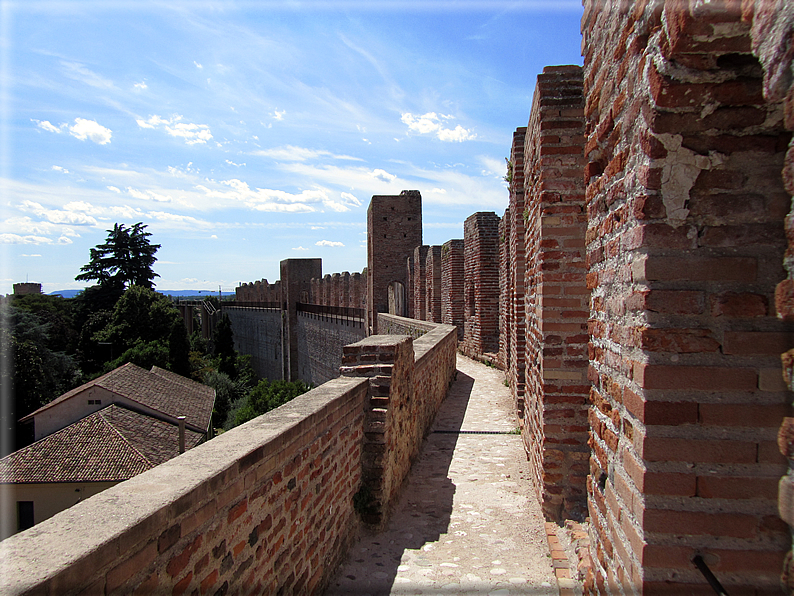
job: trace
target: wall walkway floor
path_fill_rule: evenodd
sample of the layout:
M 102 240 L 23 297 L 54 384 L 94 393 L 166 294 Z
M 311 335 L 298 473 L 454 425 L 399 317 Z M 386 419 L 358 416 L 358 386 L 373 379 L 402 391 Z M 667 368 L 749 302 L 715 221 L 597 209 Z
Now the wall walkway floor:
M 558 585 L 552 566 L 544 521 L 534 494 L 520 434 L 511 434 L 517 426 L 509 390 L 503 385 L 503 372 L 458 355 L 457 376 L 414 465 L 385 531 L 364 536 L 351 549 L 347 560 L 329 586 L 325 596 L 348 594 L 439 594 L 558 595 Z

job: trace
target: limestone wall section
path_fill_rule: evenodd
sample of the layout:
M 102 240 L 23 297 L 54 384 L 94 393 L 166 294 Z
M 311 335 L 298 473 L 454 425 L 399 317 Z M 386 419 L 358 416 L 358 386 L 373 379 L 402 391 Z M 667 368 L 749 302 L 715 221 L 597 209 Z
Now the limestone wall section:
M 582 23 L 587 129 L 588 285 L 591 289 L 590 416 L 592 455 L 588 488 L 595 589 L 603 593 L 682 593 L 709 588 L 691 560 L 699 553 L 730 593 L 771 593 L 779 588 L 779 571 L 790 542 L 788 528 L 776 519 L 777 477 L 787 468 L 775 442 L 779 422 L 789 411 L 790 398 L 778 372 L 779 354 L 792 347 L 792 327 L 774 317 L 775 284 L 785 276 L 782 265 L 786 246 L 783 219 L 791 201 L 779 175 L 790 136 L 783 126 L 783 105 L 763 98 L 762 70 L 752 51 L 749 22 L 742 19 L 739 3 L 670 2 L 620 5 L 586 1 Z
M 240 306 L 222 308 L 223 312 L 229 315 L 232 326 L 235 349 L 242 354 L 250 355 L 252 367 L 258 376 L 273 380 L 282 378 L 283 371 L 282 344 L 282 309 Z
M 319 385 L 339 376 L 339 370 L 342 363 L 342 354 L 343 346 L 359 341 L 366 336 L 364 320 L 326 314 L 318 314 L 298 312 L 298 342 L 299 378 L 304 382 Z

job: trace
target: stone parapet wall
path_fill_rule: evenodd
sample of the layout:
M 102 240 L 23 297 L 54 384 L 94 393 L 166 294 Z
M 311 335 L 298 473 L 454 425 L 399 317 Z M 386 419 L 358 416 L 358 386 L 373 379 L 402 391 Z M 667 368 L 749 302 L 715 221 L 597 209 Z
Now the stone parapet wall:
M 232 307 L 224 306 L 222 311 L 229 316 L 233 331 L 234 347 L 239 353 L 251 356 L 251 365 L 258 376 L 272 380 L 281 379 L 283 374 L 282 313 L 281 309 L 274 309 L 254 307 L 236 306 Z
M 243 302 L 281 302 L 282 298 L 280 281 L 276 281 L 273 285 L 268 283 L 267 278 L 259 281 L 242 284 L 235 289 L 235 300 Z
M 789 398 L 779 372 L 779 354 L 794 346 L 791 326 L 775 318 L 774 289 L 781 278 L 786 244 L 783 219 L 791 203 L 780 176 L 790 135 L 783 126 L 783 104 L 763 99 L 763 70 L 752 53 L 750 23 L 742 17 L 741 6 L 774 6 L 758 2 L 639 2 L 620 5 L 587 0 L 582 21 L 586 129 L 587 233 L 588 287 L 592 290 L 590 327 L 591 435 L 592 456 L 588 489 L 594 576 L 590 587 L 600 593 L 688 593 L 709 589 L 692 560 L 699 553 L 729 593 L 775 593 L 779 588 L 779 572 L 790 543 L 789 529 L 777 519 L 777 477 L 787 469 L 775 441 L 780 420 L 789 412 Z
M 356 378 L 335 380 L 144 473 L 84 501 L 35 526 L 0 543 L 4 571 L 0 576 L 0 594 L 147 594 L 236 593 L 241 586 L 256 593 L 321 593 L 357 533 L 358 523 L 352 501 L 360 486 L 360 467 L 367 383 Z
M 366 335 L 366 327 L 363 319 L 305 312 L 299 312 L 297 320 L 298 328 L 298 340 L 299 378 L 304 382 L 319 385 L 339 376 L 339 371 L 342 364 L 343 346 L 362 340 Z

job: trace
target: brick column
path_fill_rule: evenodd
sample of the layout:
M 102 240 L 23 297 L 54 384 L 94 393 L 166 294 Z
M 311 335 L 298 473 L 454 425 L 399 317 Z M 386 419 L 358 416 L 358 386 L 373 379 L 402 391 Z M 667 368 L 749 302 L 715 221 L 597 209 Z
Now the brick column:
M 412 400 L 414 363 L 413 340 L 407 336 L 373 335 L 359 342 L 343 347 L 343 364 L 340 370 L 342 377 L 368 377 L 370 384 L 368 402 L 365 408 L 364 439 L 362 454 L 362 486 L 361 497 L 364 522 L 378 526 L 384 519 L 385 510 L 400 487 L 402 478 L 410 464 L 402 457 L 406 440 L 390 422 L 393 415 L 391 409 L 403 407 Z
M 462 340 L 464 327 L 464 241 L 460 239 L 453 239 L 442 245 L 442 323 L 458 326 L 458 341 Z
M 283 337 L 283 345 L 282 358 L 284 365 L 283 379 L 291 381 L 299 380 L 297 324 L 297 304 L 300 300 L 301 294 L 310 292 L 311 279 L 322 276 L 322 259 L 287 259 L 280 262 L 280 279 L 284 293 L 283 299 L 285 305 Z
M 441 246 L 429 246 L 427 253 L 425 269 L 426 274 L 425 303 L 426 320 L 432 322 L 441 323 Z
M 426 263 L 429 246 L 418 246 L 414 248 L 413 259 L 413 266 L 411 270 L 412 299 L 413 303 L 413 318 L 420 320 L 427 320 L 426 303 L 426 286 L 427 282 Z
M 464 295 L 465 299 L 464 312 L 464 337 L 461 348 L 464 354 L 473 358 L 495 360 L 499 347 L 498 341 L 499 275 L 499 243 L 498 232 L 500 219 L 494 212 L 479 212 L 470 216 L 464 223 Z

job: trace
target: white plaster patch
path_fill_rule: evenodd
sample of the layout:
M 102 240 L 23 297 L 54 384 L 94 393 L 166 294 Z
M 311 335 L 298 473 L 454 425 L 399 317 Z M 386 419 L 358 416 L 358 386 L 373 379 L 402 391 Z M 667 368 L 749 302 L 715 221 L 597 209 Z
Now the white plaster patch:
M 682 146 L 682 135 L 663 133 L 656 136 L 664 146 L 668 153 L 663 165 L 661 189 L 668 222 L 672 227 L 677 227 L 683 224 L 690 211 L 685 206 L 689 198 L 689 193 L 702 169 L 709 169 L 722 163 L 723 157 L 716 153 L 708 157 L 700 155 Z

